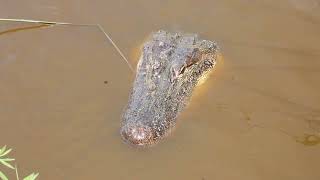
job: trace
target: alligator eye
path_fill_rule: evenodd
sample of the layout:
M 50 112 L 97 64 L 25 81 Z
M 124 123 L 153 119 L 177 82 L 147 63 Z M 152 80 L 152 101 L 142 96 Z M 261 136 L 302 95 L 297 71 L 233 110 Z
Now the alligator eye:
M 202 59 L 202 54 L 198 48 L 195 48 L 192 53 L 190 57 L 189 56 L 186 62 L 187 66 L 188 67 L 198 62 Z
M 186 66 L 182 66 L 179 72 L 179 75 L 183 74 L 185 72 L 186 68 Z

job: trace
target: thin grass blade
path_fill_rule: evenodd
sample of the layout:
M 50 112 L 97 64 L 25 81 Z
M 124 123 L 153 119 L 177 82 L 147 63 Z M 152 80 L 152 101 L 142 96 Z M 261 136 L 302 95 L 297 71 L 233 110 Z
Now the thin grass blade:
M 5 175 L 5 174 L 0 171 L 0 176 L 1 180 L 8 180 L 8 179 Z
M 6 145 L 4 145 L 0 150 L 0 154 L 2 154 L 6 149 Z
M 19 176 L 18 171 L 17 164 L 15 164 L 15 169 L 16 179 L 19 180 Z
M 8 162 L 13 161 L 16 159 L 10 158 L 3 158 L 5 159 L 0 159 L 0 160 L 7 161 L 5 162 L 10 161 Z
M 62 22 L 46 21 L 40 20 L 22 19 L 12 19 L 0 18 L 0 23 L 1 21 L 10 22 L 22 22 L 33 23 L 49 25 L 59 25 L 76 26 L 89 26 L 98 28 L 107 38 L 108 40 L 113 46 L 127 64 L 131 71 L 134 72 L 134 70 L 128 60 L 117 45 L 115 43 L 112 39 L 100 24 L 78 24 L 66 22 Z
M 38 177 L 39 173 L 35 173 L 37 174 L 33 173 L 23 179 L 24 180 L 34 180 Z
M 7 176 L 3 174 L 4 173 L 0 171 L 0 176 L 1 180 L 8 180 Z
M 12 149 L 8 149 L 8 150 L 1 154 L 0 153 L 0 157 L 2 157 L 8 154 L 12 151 Z
M 5 166 L 12 169 L 15 169 L 12 165 L 2 159 L 0 159 L 0 163 L 1 163 Z

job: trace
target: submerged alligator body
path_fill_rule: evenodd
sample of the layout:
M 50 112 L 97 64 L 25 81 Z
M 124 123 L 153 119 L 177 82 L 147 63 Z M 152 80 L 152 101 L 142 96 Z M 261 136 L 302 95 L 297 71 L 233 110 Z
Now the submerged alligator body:
M 121 129 L 120 132 L 124 140 L 130 144 L 141 146 L 147 146 L 155 144 L 164 137 L 169 134 L 176 123 L 177 116 L 186 106 L 199 80 L 208 72 L 213 68 L 216 62 L 218 48 L 215 42 L 205 40 L 201 40 L 194 34 L 176 33 L 172 33 L 164 31 L 159 31 L 152 34 L 149 40 L 144 44 L 141 56 L 138 63 L 136 75 L 133 88 L 129 98 L 128 104 L 122 117 Z

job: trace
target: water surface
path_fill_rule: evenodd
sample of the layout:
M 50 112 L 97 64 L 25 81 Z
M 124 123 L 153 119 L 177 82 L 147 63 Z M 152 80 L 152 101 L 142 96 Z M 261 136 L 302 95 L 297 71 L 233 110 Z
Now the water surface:
M 114 1 L 51 1 L 47 0 L 23 1 L 11 1 L 5 0 L 0 7 L 0 17 L 34 19 L 80 23 L 100 23 L 130 60 L 131 65 L 136 66 L 138 54 L 137 48 L 141 45 L 150 32 L 160 29 L 195 32 L 205 39 L 216 40 L 221 46 L 222 56 L 213 72 L 204 84 L 197 89 L 188 108 L 181 115 L 175 132 L 163 142 L 150 149 L 135 149 L 123 143 L 119 135 L 120 117 L 127 102 L 134 75 L 113 47 L 96 28 L 59 26 L 47 27 L 29 27 L 35 25 L 24 23 L 0 23 L 0 119 L 1 127 L 0 146 L 6 144 L 14 149 L 13 155 L 16 159 L 22 175 L 36 170 L 40 175 L 40 179 L 137 179 L 141 180 L 154 179 L 208 180 L 212 179 L 275 180 L 318 180 L 320 176 L 318 168 L 320 164 L 320 60 L 320 14 L 319 1 L 314 0 L 304 1 L 292 0 L 270 1 L 242 1 L 238 0 L 194 1 L 189 0 L 163 1 L 158 0 Z

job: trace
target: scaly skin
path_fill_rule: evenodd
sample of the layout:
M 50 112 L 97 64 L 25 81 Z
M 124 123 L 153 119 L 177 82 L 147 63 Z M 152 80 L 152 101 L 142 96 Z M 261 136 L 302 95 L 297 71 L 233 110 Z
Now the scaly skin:
M 127 107 L 123 115 L 122 120 L 121 128 L 120 132 L 124 140 L 130 144 L 140 146 L 149 146 L 155 144 L 168 135 L 176 123 L 177 116 L 185 107 L 188 103 L 194 89 L 200 78 L 213 68 L 216 62 L 218 48 L 215 42 L 204 40 L 199 40 L 196 34 L 171 33 L 164 31 L 159 31 L 152 34 L 151 38 L 144 44 L 143 52 L 138 63 L 137 72 L 134 84 Z

